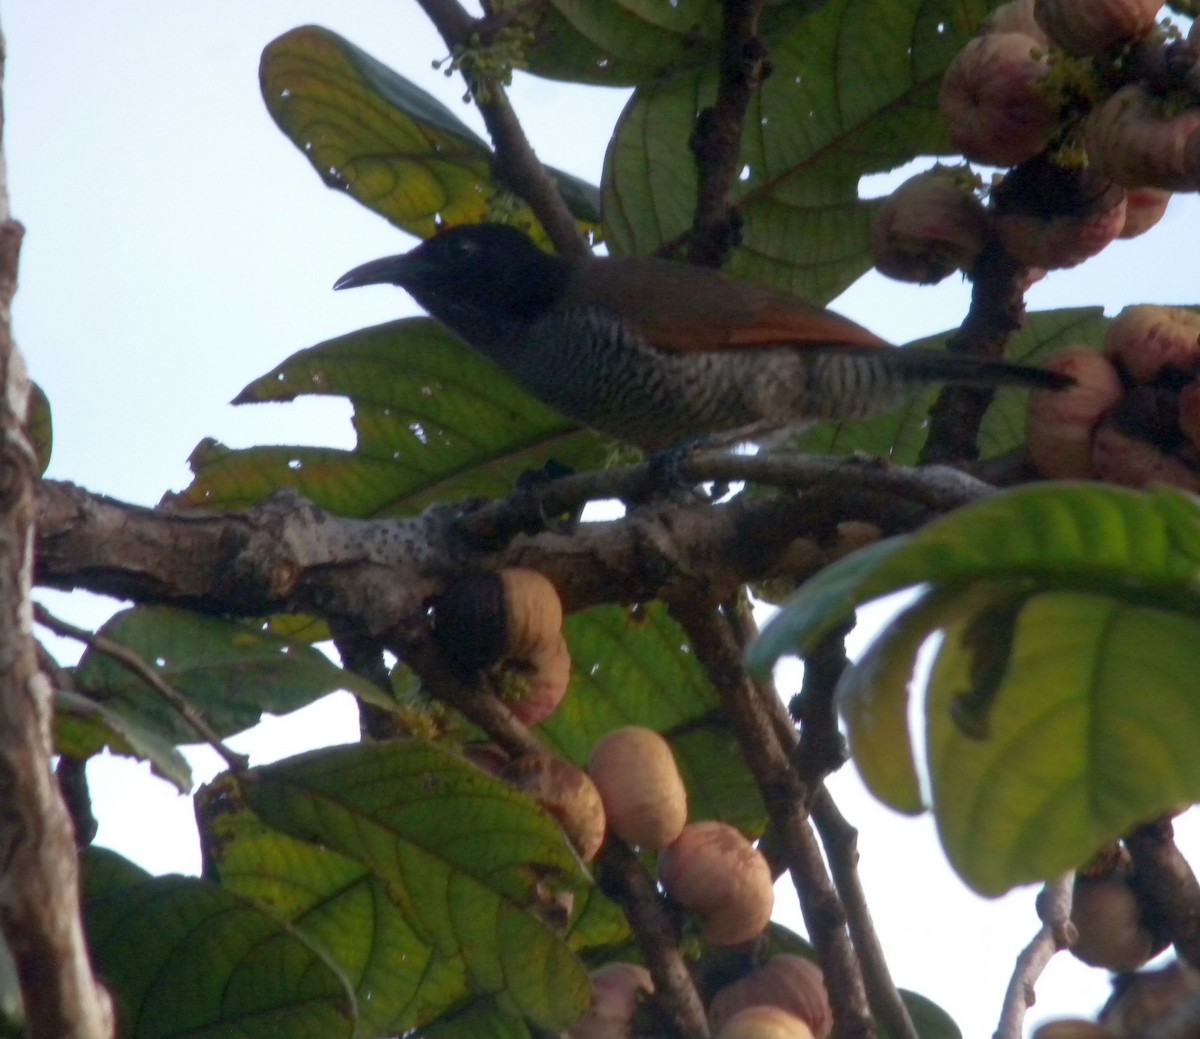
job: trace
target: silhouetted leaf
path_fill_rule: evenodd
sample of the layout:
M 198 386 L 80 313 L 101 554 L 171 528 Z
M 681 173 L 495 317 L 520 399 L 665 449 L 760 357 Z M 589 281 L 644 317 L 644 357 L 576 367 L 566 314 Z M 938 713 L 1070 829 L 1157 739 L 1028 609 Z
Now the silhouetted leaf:
M 43 475 L 48 467 L 52 453 L 53 441 L 53 428 L 51 408 L 47 397 L 38 384 L 30 382 L 30 394 L 25 429 L 35 453 L 38 465 L 38 475 Z
M 343 687 L 384 707 L 389 703 L 383 693 L 365 680 L 341 669 L 315 648 L 293 644 L 267 631 L 242 623 L 165 607 L 145 606 L 124 610 L 108 620 L 99 633 L 133 651 L 196 707 L 220 736 L 228 735 L 256 725 L 264 712 L 288 713 Z M 201 738 L 157 692 L 106 654 L 88 648 L 74 673 L 77 686 L 106 707 L 178 743 L 197 743 Z
M 173 783 L 181 793 L 190 793 L 192 785 L 192 773 L 188 763 L 169 736 L 154 727 L 145 727 L 119 710 L 114 710 L 67 690 L 57 690 L 55 696 L 54 734 L 56 752 L 77 759 L 90 757 L 107 748 L 114 753 L 135 757 L 149 762 L 155 773 Z
M 674 0 L 666 5 L 658 0 L 551 0 L 521 9 L 519 25 L 533 35 L 533 43 L 524 50 L 528 69 L 539 76 L 611 86 L 645 83 L 679 64 L 693 65 L 717 60 L 722 9 L 718 0 Z M 759 28 L 769 43 L 780 30 L 799 22 L 807 10 L 819 5 L 811 0 L 767 0 Z

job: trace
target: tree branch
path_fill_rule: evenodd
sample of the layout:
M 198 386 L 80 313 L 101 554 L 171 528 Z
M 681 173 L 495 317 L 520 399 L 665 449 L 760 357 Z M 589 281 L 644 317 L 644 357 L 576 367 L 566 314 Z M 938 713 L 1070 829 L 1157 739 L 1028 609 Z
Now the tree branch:
M 583 524 L 571 533 L 513 534 L 530 521 L 526 497 L 482 506 L 435 506 L 412 519 L 371 521 L 337 518 L 286 492 L 243 512 L 219 513 L 133 506 L 62 483 L 45 481 L 38 488 L 37 582 L 53 587 L 82 588 L 116 597 L 250 617 L 277 612 L 312 612 L 348 624 L 342 630 L 380 638 L 399 624 L 415 638 L 425 631 L 424 605 L 451 577 L 481 566 L 531 566 L 555 581 L 568 611 L 602 603 L 632 603 L 690 594 L 698 585 L 728 598 L 743 584 L 781 572 L 797 582 L 817 571 L 840 552 L 839 523 L 881 515 L 884 536 L 911 530 L 954 505 L 989 492 L 988 486 L 947 470 L 925 476 L 915 471 L 808 460 L 790 473 L 811 488 L 799 497 L 740 498 L 718 505 L 651 502 L 618 520 Z M 602 474 L 561 481 L 571 501 L 582 488 L 589 495 L 612 477 Z M 717 459 L 697 465 L 697 472 L 748 472 L 741 462 Z M 788 558 L 788 549 L 801 537 L 813 547 L 798 563 Z M 534 511 L 561 512 L 551 488 Z
M 766 707 L 765 698 L 745 670 L 735 634 L 711 601 L 695 596 L 687 600 L 670 602 L 671 612 L 685 629 L 693 649 L 718 690 L 746 759 L 761 791 L 795 885 L 805 923 L 823 969 L 839 1035 L 844 1039 L 867 1039 L 875 1034 L 859 965 L 845 928 L 845 913 L 826 868 L 805 810 L 809 794 L 792 768 L 777 733 L 778 713 Z
M 1029 271 L 1010 256 L 993 235 L 985 247 L 971 272 L 972 294 L 970 309 L 958 332 L 947 343 L 947 350 L 1000 359 L 1011 334 L 1022 326 L 1025 314 L 1024 295 Z M 929 430 L 918 460 L 923 464 L 970 461 L 979 458 L 978 435 L 984 415 L 994 396 L 992 388 L 961 386 L 947 386 L 939 394 L 930 412 Z
M 23 227 L 11 218 L 3 162 L 0 153 L 0 612 L 0 830 L 0 927 L 16 966 L 30 1039 L 110 1039 L 115 1029 L 111 1001 L 91 970 L 82 927 L 74 828 L 51 772 L 51 688 L 39 665 L 31 627 L 30 601 L 35 500 L 36 458 L 24 430 L 29 390 L 25 367 L 12 338 L 11 307 L 16 288 Z M 0 37 L 0 77 L 6 53 Z
M 691 144 L 697 163 L 698 178 L 697 199 L 688 246 L 689 262 L 715 267 L 724 266 L 738 241 L 742 224 L 732 201 L 741 170 L 741 145 L 746 114 L 753 97 L 770 71 L 766 48 L 758 36 L 758 24 L 764 4 L 763 0 L 723 0 L 718 93 L 713 106 L 702 111 L 698 117 Z

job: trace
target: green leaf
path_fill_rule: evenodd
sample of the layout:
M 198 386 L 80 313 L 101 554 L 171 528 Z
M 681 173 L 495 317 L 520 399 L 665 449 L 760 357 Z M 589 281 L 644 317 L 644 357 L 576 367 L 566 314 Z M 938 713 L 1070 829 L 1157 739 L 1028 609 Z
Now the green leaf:
M 788 449 L 809 453 L 848 455 L 862 453 L 886 458 L 899 465 L 915 465 L 927 434 L 928 411 L 942 388 L 934 386 L 915 397 L 901 409 L 870 421 L 849 423 L 820 423 L 788 443 Z M 1052 354 L 1067 345 L 1086 344 L 1100 346 L 1109 323 L 1099 306 L 1040 312 L 1027 315 L 1025 327 L 1010 340 L 1004 357 L 1014 362 L 1039 366 Z M 1025 443 L 1025 415 L 1029 391 L 1012 388 L 999 389 L 981 427 L 978 441 L 983 459 L 1001 455 Z M 908 344 L 905 349 L 941 349 L 953 329 Z
M 53 430 L 52 415 L 49 401 L 39 384 L 31 382 L 28 409 L 25 425 L 25 431 L 34 450 L 38 466 L 37 475 L 43 475 L 49 466 L 53 444 Z
M 944 1009 L 923 995 L 901 988 L 898 993 L 908 1010 L 918 1036 L 922 1039 L 962 1039 L 962 1032 L 956 1023 Z
M 619 607 L 599 607 L 568 616 L 563 623 L 572 658 L 572 675 L 568 694 L 553 715 L 538 727 L 548 744 L 571 761 L 585 764 L 596 741 L 616 728 L 634 724 L 658 730 L 670 743 L 689 794 L 689 819 L 720 818 L 750 833 L 760 833 L 767 817 L 761 796 L 721 708 L 717 693 L 687 644 L 686 636 L 660 603 L 633 611 Z
M 748 651 L 748 662 L 756 673 L 765 673 L 785 652 L 806 653 L 821 636 L 865 602 L 918 584 L 963 585 L 978 579 L 1029 577 L 1037 587 L 1091 589 L 1190 613 L 1200 612 L 1196 581 L 1200 568 L 1200 509 L 1195 498 L 1170 488 L 1142 492 L 1100 484 L 1049 483 L 1012 489 L 944 516 L 913 534 L 878 542 L 832 565 L 807 582 L 795 598 L 772 620 Z
M 865 785 L 875 796 L 895 810 L 909 814 L 921 813 L 925 807 L 920 788 L 909 730 L 909 684 L 912 679 L 917 653 L 932 631 L 959 606 L 959 595 L 943 591 L 927 594 L 896 616 L 881 630 L 855 665 L 845 668 L 834 693 L 846 730 L 851 756 Z
M 402 910 L 389 896 L 386 884 L 361 862 L 327 847 L 310 844 L 270 828 L 244 806 L 234 781 L 227 776 L 202 789 L 197 796 L 197 816 L 205 853 L 206 872 L 224 888 L 303 932 L 336 963 L 353 987 L 360 1011 L 359 1032 L 365 1036 L 398 1034 L 431 1022 L 468 996 L 467 978 L 461 954 L 441 955 L 413 929 Z
M 484 996 L 473 999 L 422 1030 L 420 1039 L 533 1039 L 533 1034 L 523 1018 L 507 1010 L 493 997 Z
M 116 1000 L 123 1039 L 230 1039 L 276 1039 L 283 1034 L 298 1039 L 331 1039 L 355 1035 L 356 1008 L 353 997 L 337 970 L 302 935 L 214 884 L 193 877 L 167 876 L 134 882 L 131 872 L 104 861 L 112 856 L 90 850 L 84 861 L 84 917 L 91 951 L 98 971 Z
M 987 0 L 897 0 L 886 5 L 864 0 L 833 0 L 770 43 L 772 73 L 750 103 L 740 158 L 745 170 L 735 198 L 746 224 L 730 268 L 737 275 L 824 303 L 838 294 L 870 267 L 869 228 L 874 204 L 858 197 L 861 176 L 893 169 L 914 158 L 950 150 L 937 116 L 937 93 L 944 70 L 990 8 Z M 695 158 L 688 146 L 698 111 L 713 103 L 717 72 L 712 64 L 667 76 L 639 88 L 623 114 L 608 153 L 602 186 L 606 241 L 615 254 L 645 254 L 679 249 L 690 229 L 696 182 Z
M 987 712 L 986 739 L 967 734 L 957 720 L 962 696 L 973 696 L 979 679 L 980 642 L 970 637 L 976 622 L 993 627 L 1000 623 L 993 610 L 961 616 L 948 626 L 931 677 L 926 721 L 933 804 L 941 838 L 953 865 L 975 890 L 993 896 L 1024 882 L 1047 879 L 1078 866 L 1102 846 L 1148 818 L 1200 798 L 1200 770 L 1194 750 L 1200 739 L 1200 701 L 1196 696 L 1196 676 L 1200 671 L 1200 618 L 1089 592 L 1055 591 L 1030 597 L 1017 613 L 1005 659 L 988 658 L 987 667 L 999 666 L 999 681 Z
M 128 609 L 112 616 L 99 633 L 133 651 L 194 705 L 222 737 L 256 725 L 264 712 L 287 713 L 341 688 L 383 705 L 388 702 L 381 692 L 362 679 L 339 668 L 315 648 L 295 645 L 256 626 L 165 607 L 146 606 Z M 108 656 L 89 647 L 75 671 L 76 684 L 92 698 L 138 725 L 180 743 L 195 743 L 200 737 L 154 689 Z
M 235 402 L 287 401 L 303 394 L 347 396 L 354 405 L 358 445 L 353 452 L 321 448 L 275 447 L 239 451 L 205 448 L 191 460 L 197 477 L 181 497 L 188 503 L 237 508 L 259 501 L 282 488 L 293 488 L 322 507 L 343 515 L 364 517 L 416 512 L 433 502 L 472 495 L 503 496 L 511 492 L 516 476 L 552 458 L 580 470 L 600 465 L 606 452 L 601 441 L 527 395 L 503 372 L 428 318 L 400 320 L 353 333 L 301 351 L 244 389 Z
M 439 221 L 454 224 L 484 221 L 502 188 L 492 175 L 492 153 L 487 144 L 435 98 L 335 33 L 315 26 L 304 26 L 284 34 L 265 47 L 260 66 L 260 88 L 269 113 L 286 136 L 304 152 L 327 186 L 343 191 L 405 231 L 424 237 L 434 234 Z M 597 189 L 568 174 L 551 170 L 577 218 L 591 225 L 599 221 Z M 504 209 L 527 227 L 536 223 L 526 205 L 515 201 L 505 192 Z
M 679 64 L 694 65 L 717 60 L 722 10 L 717 0 L 675 0 L 667 5 L 658 0 L 551 0 L 521 9 L 521 25 L 532 34 L 534 43 L 526 49 L 526 68 L 539 76 L 609 86 L 645 83 Z M 767 0 L 759 30 L 768 38 L 798 21 L 816 3 L 791 0 Z
M 318 751 L 252 772 L 240 778 L 247 804 L 270 827 L 357 861 L 380 879 L 414 931 L 441 957 L 462 956 L 475 993 L 497 995 L 509 1007 L 547 1029 L 559 1030 L 573 1023 L 587 1005 L 590 991 L 586 972 L 550 919 L 539 911 L 552 889 L 586 887 L 587 878 L 557 824 L 528 798 L 470 765 L 463 758 L 431 744 L 400 742 Z
M 119 710 L 114 710 L 67 690 L 56 690 L 55 697 L 54 733 L 56 752 L 80 760 L 93 756 L 107 747 L 114 753 L 138 758 L 149 762 L 155 773 L 174 784 L 181 793 L 190 793 L 192 785 L 192 774 L 188 762 L 163 733 L 127 717 Z

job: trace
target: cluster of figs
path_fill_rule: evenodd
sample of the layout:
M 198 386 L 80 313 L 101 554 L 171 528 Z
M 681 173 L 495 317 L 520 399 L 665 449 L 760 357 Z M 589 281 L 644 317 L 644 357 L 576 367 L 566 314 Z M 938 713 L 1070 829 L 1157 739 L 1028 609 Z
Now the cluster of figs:
M 657 731 L 629 724 L 599 738 L 584 769 L 546 751 L 510 758 L 489 744 L 467 748 L 471 760 L 536 799 L 557 821 L 583 862 L 591 862 L 610 834 L 644 854 L 657 856 L 657 881 L 665 898 L 694 918 L 708 946 L 746 946 L 758 939 L 769 923 L 774 903 L 773 876 L 764 855 L 737 828 L 715 819 L 688 821 L 687 792 L 669 743 Z M 562 605 L 553 583 L 532 569 L 510 568 L 452 584 L 435 609 L 435 627 L 443 652 L 463 673 L 482 668 L 498 677 L 511 711 L 527 725 L 547 719 L 566 695 L 571 660 L 562 633 Z M 821 970 L 805 957 L 779 953 L 713 995 L 708 1008 L 712 1030 L 719 1039 L 825 1039 L 833 1025 Z M 593 996 L 590 1009 L 569 1033 L 570 1039 L 621 1039 L 633 1035 L 637 1010 L 655 992 L 650 972 L 638 962 L 608 962 L 591 973 Z
M 1160 221 L 1174 192 L 1200 189 L 1200 28 L 1185 37 L 1159 22 L 1160 0 L 1012 0 L 996 9 L 947 68 L 939 94 L 939 113 L 952 147 L 971 163 L 1003 169 L 987 184 L 968 166 L 937 166 L 912 178 L 881 203 L 873 228 L 873 259 L 880 272 L 902 281 L 937 283 L 956 270 L 971 270 L 988 241 L 995 239 L 1028 270 L 1029 284 L 1051 270 L 1076 266 L 1117 239 L 1139 236 Z

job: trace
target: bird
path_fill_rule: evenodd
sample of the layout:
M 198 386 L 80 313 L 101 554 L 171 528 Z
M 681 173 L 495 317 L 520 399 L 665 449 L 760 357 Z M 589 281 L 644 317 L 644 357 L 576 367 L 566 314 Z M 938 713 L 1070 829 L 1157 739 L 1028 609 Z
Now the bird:
M 894 409 L 930 382 L 1064 389 L 1072 380 L 1051 371 L 962 354 L 895 347 L 864 327 L 832 311 L 759 284 L 737 280 L 712 269 L 656 258 L 554 255 L 543 250 L 525 233 L 507 224 L 460 224 L 431 236 L 409 252 L 364 263 L 336 279 L 335 290 L 378 284 L 398 285 L 467 345 L 496 363 L 527 391 L 566 417 L 605 436 L 657 454 L 688 443 L 722 444 L 766 440 L 821 420 L 864 420 Z

